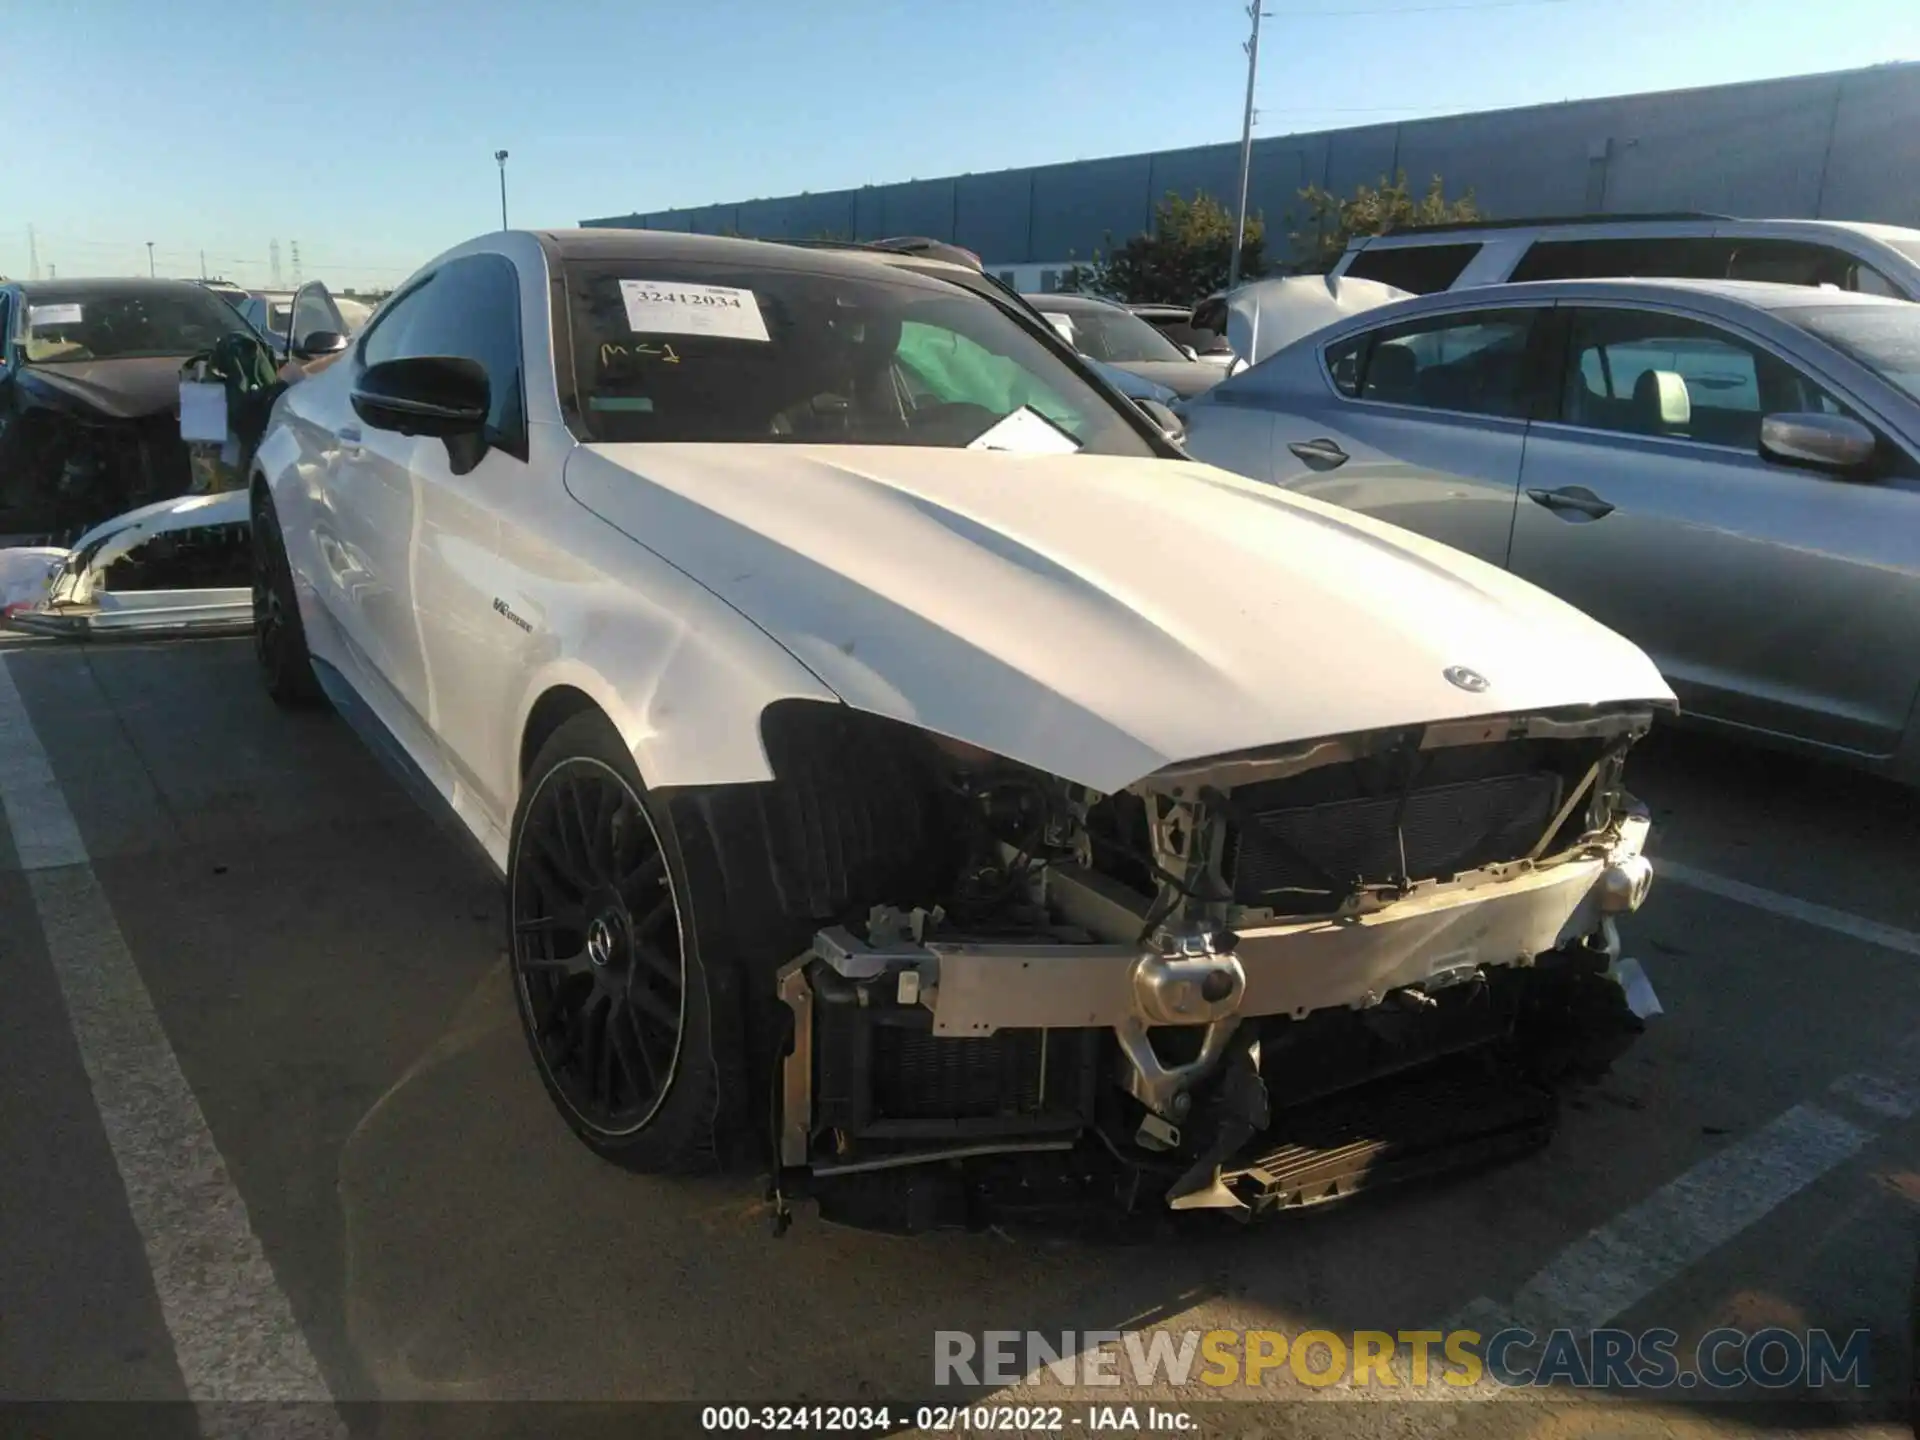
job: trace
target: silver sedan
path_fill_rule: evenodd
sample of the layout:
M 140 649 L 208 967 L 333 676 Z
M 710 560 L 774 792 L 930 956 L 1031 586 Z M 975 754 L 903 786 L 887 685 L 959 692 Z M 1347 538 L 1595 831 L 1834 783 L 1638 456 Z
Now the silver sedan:
M 1410 528 L 1496 563 L 1562 596 L 1647 648 L 1695 720 L 1920 782 L 1920 304 L 1834 291 L 1747 283 L 1621 280 L 1507 285 L 1438 294 L 1374 309 L 1305 337 L 1190 403 L 1187 446 L 1197 458 Z

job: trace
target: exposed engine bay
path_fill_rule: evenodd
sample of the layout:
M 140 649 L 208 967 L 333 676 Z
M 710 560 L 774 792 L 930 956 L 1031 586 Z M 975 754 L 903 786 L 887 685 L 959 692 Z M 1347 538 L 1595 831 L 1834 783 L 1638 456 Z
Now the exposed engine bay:
M 1240 1217 L 1332 1199 L 1371 1183 L 1531 1149 L 1550 1134 L 1556 1080 L 1604 1070 L 1642 1026 L 1628 999 L 1613 919 L 1640 906 L 1650 885 L 1645 814 L 1622 787 L 1622 758 L 1650 724 L 1645 710 L 1623 709 L 1452 721 L 1175 766 L 1114 794 L 1099 794 L 941 737 L 831 707 L 793 706 L 766 725 L 781 781 L 761 801 L 775 888 L 789 908 L 838 911 L 778 973 L 773 1122 L 779 1183 L 811 1189 L 825 1207 L 856 1192 L 864 1212 L 887 1171 L 905 1176 L 907 1228 L 950 1219 L 967 1167 L 1054 1159 L 1127 1205 L 1222 1210 Z

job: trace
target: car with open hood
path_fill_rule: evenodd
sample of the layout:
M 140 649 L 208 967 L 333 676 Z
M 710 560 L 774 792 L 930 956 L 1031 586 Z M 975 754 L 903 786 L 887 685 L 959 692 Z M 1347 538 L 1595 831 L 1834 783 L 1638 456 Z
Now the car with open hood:
M 69 542 L 88 528 L 138 506 L 187 493 L 193 483 L 189 453 L 179 430 L 179 382 L 182 363 L 234 333 L 252 333 L 244 320 L 218 295 L 192 282 L 155 279 L 65 279 L 0 284 L 0 546 Z
M 268 693 L 289 706 L 326 698 L 504 880 L 510 982 L 532 1061 L 559 1115 L 603 1158 L 655 1173 L 763 1157 L 783 1198 L 803 1184 L 842 1216 L 883 1195 L 900 1224 L 967 1216 L 1010 1168 L 1010 1195 L 1047 1189 L 1243 1214 L 1538 1144 L 1551 1122 L 1550 1082 L 1607 1063 L 1651 1007 L 1615 923 L 1647 896 L 1646 815 L 1624 787 L 1625 755 L 1672 694 L 1637 647 L 1524 582 L 1401 530 L 1191 462 L 1024 306 L 855 252 L 636 230 L 495 233 L 446 252 L 396 291 L 345 358 L 281 397 L 252 475 L 256 647 Z

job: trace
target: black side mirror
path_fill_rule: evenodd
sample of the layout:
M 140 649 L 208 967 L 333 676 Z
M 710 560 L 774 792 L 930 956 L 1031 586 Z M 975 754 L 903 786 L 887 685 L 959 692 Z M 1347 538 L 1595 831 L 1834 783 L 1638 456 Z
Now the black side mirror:
M 346 349 L 350 342 L 344 334 L 327 330 L 316 330 L 309 333 L 293 344 L 292 353 L 296 358 L 311 359 L 337 354 Z
M 445 439 L 482 432 L 490 406 L 490 387 L 485 371 L 476 361 L 458 357 L 425 356 L 400 358 L 369 366 L 359 377 L 349 397 L 354 410 L 368 425 L 406 435 L 426 435 Z
M 1162 401 L 1145 398 L 1134 398 L 1133 403 L 1171 440 L 1178 442 L 1184 439 L 1185 425 L 1177 413 Z

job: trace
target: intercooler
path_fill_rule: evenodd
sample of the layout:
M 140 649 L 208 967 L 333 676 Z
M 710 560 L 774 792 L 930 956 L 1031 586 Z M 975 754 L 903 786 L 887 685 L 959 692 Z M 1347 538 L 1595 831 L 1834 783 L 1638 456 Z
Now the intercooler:
M 1315 782 L 1311 792 L 1293 780 L 1256 784 L 1235 793 L 1237 815 L 1224 867 L 1238 903 L 1289 913 L 1309 913 L 1327 908 L 1359 884 L 1440 878 L 1527 855 L 1538 842 L 1560 807 L 1565 787 L 1563 776 L 1553 768 L 1509 769 L 1503 773 L 1389 785 L 1358 767 L 1341 767 L 1348 773 L 1302 777 Z M 1512 764 L 1515 758 L 1493 754 L 1481 761 Z M 1447 769 L 1469 768 L 1456 761 Z

